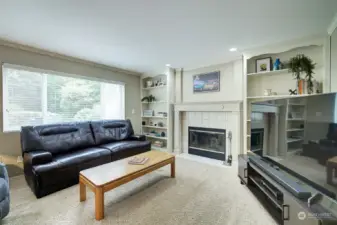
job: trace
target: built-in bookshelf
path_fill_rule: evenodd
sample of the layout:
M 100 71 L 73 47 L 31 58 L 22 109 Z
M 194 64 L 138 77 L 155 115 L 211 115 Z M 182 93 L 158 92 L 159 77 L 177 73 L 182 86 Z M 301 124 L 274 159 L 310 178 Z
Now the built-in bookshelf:
M 244 148 L 243 153 L 250 151 L 251 133 L 251 129 L 253 121 L 251 117 L 251 104 L 256 102 L 267 101 L 275 102 L 274 100 L 284 98 L 284 101 L 293 97 L 296 99 L 297 95 L 290 95 L 289 89 L 297 89 L 297 83 L 289 70 L 286 66 L 289 59 L 299 54 L 303 54 L 311 58 L 316 65 L 314 72 L 314 79 L 324 85 L 325 70 L 324 47 L 325 43 L 323 38 L 309 38 L 272 46 L 267 46 L 250 50 L 243 53 L 243 61 L 244 73 L 243 77 L 244 89 L 244 103 L 243 107 L 244 111 Z M 304 128 L 291 126 L 295 125 L 303 124 L 306 118 L 303 116 L 295 118 L 285 118 L 284 121 L 283 131 L 286 136 L 286 151 L 294 151 L 298 149 L 298 143 L 303 143 Z M 256 65 L 256 60 L 271 57 L 271 62 L 270 71 L 257 72 Z M 289 110 L 297 109 L 306 107 L 305 103 L 300 103 L 290 100 L 283 105 Z M 278 57 L 284 66 L 277 70 L 273 70 L 273 64 Z M 268 89 L 271 95 L 265 95 Z M 323 85 L 323 92 L 325 91 Z
M 141 110 L 142 114 L 141 119 L 142 120 L 141 131 L 152 144 L 152 149 L 164 151 L 168 150 L 170 135 L 169 131 L 170 129 L 170 112 L 169 95 L 168 97 L 169 89 L 168 78 L 167 74 L 162 74 L 154 76 L 143 76 L 141 79 L 141 99 L 147 96 L 153 95 L 155 99 L 150 101 L 146 100 L 141 102 Z M 161 147 L 154 145 L 157 143 L 163 144 Z

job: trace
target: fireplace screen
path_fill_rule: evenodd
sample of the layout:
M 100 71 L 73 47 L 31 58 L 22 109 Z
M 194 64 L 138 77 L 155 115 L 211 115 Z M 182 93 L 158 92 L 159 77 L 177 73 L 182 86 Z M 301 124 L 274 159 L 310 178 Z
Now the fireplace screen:
M 200 153 L 200 151 L 203 151 L 202 156 L 206 156 L 207 158 L 207 153 L 205 152 L 211 152 L 221 154 L 225 154 L 226 146 L 226 134 L 225 130 L 219 129 L 200 128 L 196 127 L 189 127 L 189 153 L 195 154 L 197 153 L 195 152 Z M 196 154 L 199 155 L 201 154 Z M 213 158 L 215 157 L 210 157 Z

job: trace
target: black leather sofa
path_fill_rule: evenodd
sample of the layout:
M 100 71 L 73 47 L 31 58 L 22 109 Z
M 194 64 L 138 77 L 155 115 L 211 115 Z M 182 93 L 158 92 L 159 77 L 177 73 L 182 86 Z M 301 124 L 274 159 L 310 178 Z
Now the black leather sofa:
M 108 120 L 106 121 L 95 121 L 83 122 L 21 127 L 21 145 L 24 164 L 24 171 L 25 179 L 38 199 L 39 198 L 78 183 L 79 179 L 79 171 L 128 157 L 151 150 L 150 142 L 146 140 L 145 136 L 135 136 L 130 120 Z

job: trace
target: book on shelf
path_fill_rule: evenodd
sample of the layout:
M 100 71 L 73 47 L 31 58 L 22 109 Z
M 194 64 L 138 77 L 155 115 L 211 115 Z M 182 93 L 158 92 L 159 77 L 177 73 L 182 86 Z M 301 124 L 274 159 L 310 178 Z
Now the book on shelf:
M 134 165 L 143 165 L 150 159 L 146 157 L 134 157 L 132 158 L 128 161 L 129 164 Z

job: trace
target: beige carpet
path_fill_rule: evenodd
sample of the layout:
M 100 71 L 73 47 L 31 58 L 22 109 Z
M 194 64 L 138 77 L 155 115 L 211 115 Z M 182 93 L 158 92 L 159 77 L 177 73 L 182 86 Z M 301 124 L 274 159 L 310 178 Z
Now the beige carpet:
M 165 167 L 159 171 L 151 173 L 105 194 L 105 219 L 99 222 L 94 219 L 94 195 L 88 190 L 87 199 L 84 203 L 79 203 L 78 185 L 66 189 L 37 200 L 26 184 L 23 176 L 11 177 L 11 212 L 3 221 L 3 224 L 18 225 L 34 224 L 43 225 L 81 225 L 102 224 L 127 225 L 131 224 L 154 225 L 174 225 L 203 224 L 207 225 L 248 224 L 254 224 L 272 225 L 276 223 L 246 187 L 241 185 L 237 176 L 237 167 L 229 168 L 209 165 L 181 158 L 177 158 L 175 179 L 169 178 L 169 167 Z

